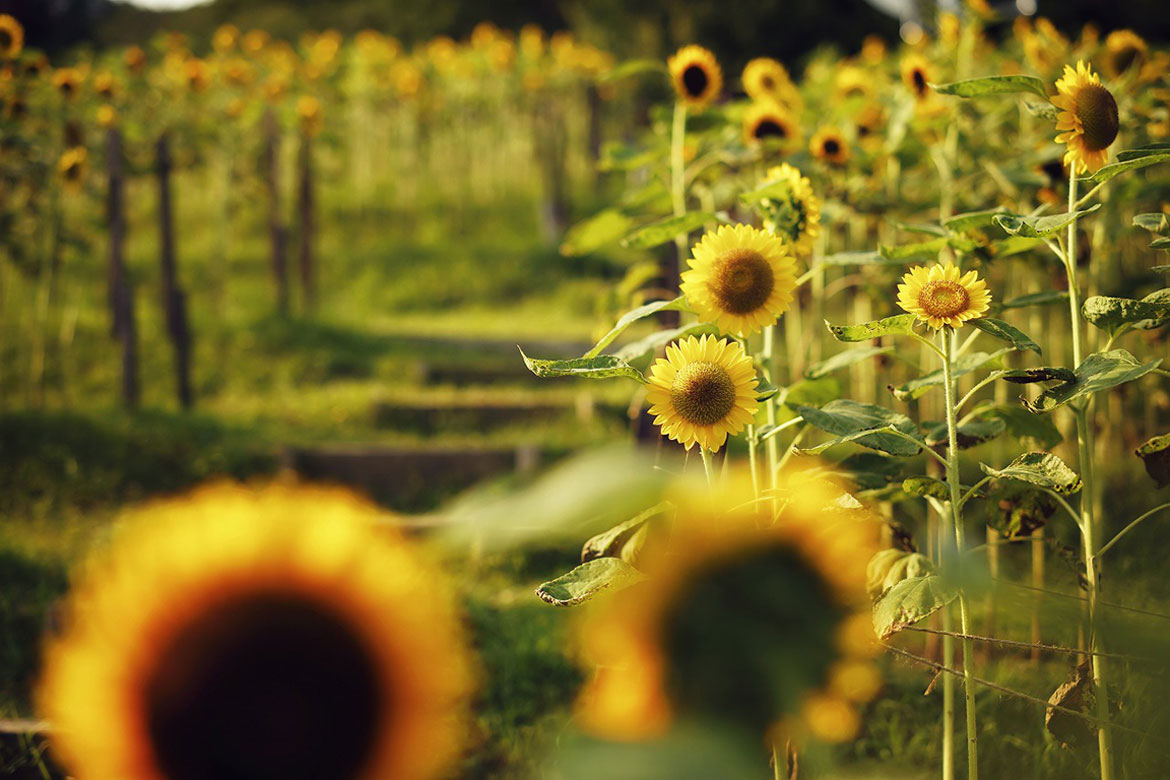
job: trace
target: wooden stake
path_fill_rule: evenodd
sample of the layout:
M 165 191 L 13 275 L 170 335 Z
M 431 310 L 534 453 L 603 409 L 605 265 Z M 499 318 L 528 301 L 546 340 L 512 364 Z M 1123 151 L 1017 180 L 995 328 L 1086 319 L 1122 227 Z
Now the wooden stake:
M 287 316 L 289 312 L 289 288 L 286 255 L 286 230 L 281 218 L 280 206 L 279 165 L 280 140 L 278 124 L 274 113 L 270 108 L 264 115 L 263 130 L 265 138 L 263 162 L 269 204 L 269 225 L 271 253 L 271 265 L 275 280 L 277 295 L 277 309 L 281 316 Z
M 112 335 L 121 345 L 122 370 L 121 399 L 124 406 L 132 409 L 138 407 L 139 399 L 136 336 L 136 328 L 133 305 L 133 290 L 129 283 L 125 269 L 123 250 L 125 232 L 123 163 L 121 135 L 117 128 L 111 127 L 107 134 L 108 179 L 107 216 L 109 235 L 108 295 L 111 311 Z

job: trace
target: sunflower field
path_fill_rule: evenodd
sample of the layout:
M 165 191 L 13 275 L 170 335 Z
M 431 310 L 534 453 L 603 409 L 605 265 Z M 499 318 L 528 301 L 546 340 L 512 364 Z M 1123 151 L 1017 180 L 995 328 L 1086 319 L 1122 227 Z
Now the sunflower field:
M 115 780 L 246 778 L 741 780 L 752 778 L 1168 778 L 1170 771 L 1170 595 L 1162 553 L 1170 547 L 1170 285 L 1170 49 L 1132 29 L 1059 28 L 1047 19 L 970 0 L 844 50 L 820 45 L 799 60 L 766 49 L 721 59 L 699 30 L 665 56 L 615 56 L 580 33 L 480 23 L 467 35 L 405 43 L 379 30 L 306 32 L 295 40 L 223 23 L 206 36 L 174 30 L 130 46 L 37 51 L 17 14 L 0 16 L 0 777 Z

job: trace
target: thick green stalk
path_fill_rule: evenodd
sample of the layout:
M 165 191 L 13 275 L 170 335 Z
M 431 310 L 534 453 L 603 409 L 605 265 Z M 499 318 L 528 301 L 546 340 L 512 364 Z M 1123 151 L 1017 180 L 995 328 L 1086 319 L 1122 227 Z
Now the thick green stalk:
M 947 468 L 947 481 L 950 492 L 950 506 L 955 542 L 953 566 L 962 566 L 961 556 L 964 546 L 961 506 L 957 437 L 955 382 L 953 374 L 954 334 L 950 329 L 942 329 L 941 336 L 944 355 L 943 360 L 945 402 L 948 433 Z M 968 780 L 978 780 L 977 736 L 973 676 L 973 641 L 965 637 L 962 641 L 966 723 L 968 771 Z M 960 586 L 958 599 L 960 608 L 960 625 L 962 634 L 966 637 L 971 636 L 968 602 Z

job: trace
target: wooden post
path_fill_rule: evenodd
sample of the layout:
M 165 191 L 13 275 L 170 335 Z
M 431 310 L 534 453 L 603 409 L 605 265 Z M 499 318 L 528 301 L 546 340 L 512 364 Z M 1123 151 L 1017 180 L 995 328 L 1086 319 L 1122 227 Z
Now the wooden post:
M 161 296 L 167 331 L 175 350 L 175 362 L 177 396 L 182 408 L 186 409 L 192 407 L 193 399 L 190 383 L 190 334 L 187 324 L 185 295 L 178 285 L 173 210 L 170 181 L 172 162 L 168 135 L 164 132 L 157 141 L 156 152 L 159 193 Z
M 107 217 L 109 233 L 108 280 L 112 328 L 112 336 L 121 344 L 122 370 L 121 399 L 126 408 L 136 408 L 139 401 L 139 392 L 136 345 L 136 329 L 133 305 L 133 290 L 129 283 L 125 269 L 123 250 L 125 232 L 123 160 L 121 135 L 117 128 L 110 127 L 107 134 L 108 180 L 107 207 Z
M 279 159 L 280 149 L 280 140 L 278 123 L 274 113 L 270 108 L 264 115 L 264 166 L 269 205 L 269 214 L 268 225 L 270 234 L 271 264 L 276 284 L 278 313 L 282 316 L 287 316 L 289 312 L 289 290 L 286 255 L 286 231 L 281 218 L 280 207 Z
M 299 234 L 298 261 L 302 291 L 302 308 L 307 312 L 313 309 L 316 300 L 314 259 L 315 215 L 314 179 L 312 161 L 312 141 L 310 132 L 302 131 L 298 161 L 299 173 L 298 201 Z

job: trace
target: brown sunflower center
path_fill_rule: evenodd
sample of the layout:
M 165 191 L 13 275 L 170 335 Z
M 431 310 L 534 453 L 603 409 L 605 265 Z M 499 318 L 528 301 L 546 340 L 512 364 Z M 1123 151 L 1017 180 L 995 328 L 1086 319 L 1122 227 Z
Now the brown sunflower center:
M 0 27 L 0 51 L 7 52 L 11 47 L 12 49 L 15 40 L 13 34 L 6 28 Z
M 159 652 L 157 665 L 146 678 L 142 693 L 146 724 L 159 774 L 173 780 L 246 780 L 277 777 L 310 780 L 340 780 L 360 775 L 371 757 L 384 710 L 379 671 L 363 639 L 352 624 L 328 606 L 299 595 L 272 592 L 249 594 L 207 610 L 179 629 Z
M 823 150 L 826 155 L 832 157 L 838 155 L 841 149 L 840 144 L 836 139 L 828 139 L 823 142 Z
M 735 406 L 736 390 L 733 380 L 725 368 L 712 362 L 695 362 L 685 366 L 677 372 L 671 387 L 671 404 L 683 420 L 696 425 L 712 425 L 724 419 Z
M 771 75 L 763 75 L 760 80 L 761 85 L 765 90 L 770 91 L 774 89 L 776 85 L 775 81 Z
M 762 139 L 771 137 L 783 139 L 787 137 L 787 132 L 783 125 L 774 119 L 764 119 L 757 123 L 754 129 L 753 136 L 757 139 Z
M 1129 69 L 1142 55 L 1142 51 L 1136 46 L 1130 45 L 1126 45 L 1112 53 L 1112 63 L 1114 71 L 1118 73 L 1123 73 Z
M 927 91 L 927 81 L 925 75 L 921 69 L 915 68 L 912 73 L 912 81 L 916 94 L 921 97 L 925 95 Z
M 1075 111 L 1082 124 L 1085 147 L 1088 151 L 1099 151 L 1108 147 L 1116 137 L 1119 129 L 1118 107 L 1111 93 L 1104 87 L 1099 84 L 1088 84 L 1078 89 L 1075 95 Z
M 948 280 L 933 280 L 924 285 L 918 297 L 918 304 L 929 317 L 947 318 L 955 316 L 967 310 L 970 300 L 969 294 L 965 287 L 956 281 Z
M 700 97 L 706 89 L 709 83 L 709 78 L 704 68 L 696 64 L 692 64 L 685 68 L 682 75 L 682 81 L 687 94 L 692 97 Z
M 760 308 L 770 297 L 774 288 L 774 276 L 772 268 L 765 257 L 756 251 L 748 249 L 736 249 L 722 256 L 715 269 L 710 284 L 710 289 L 722 310 L 737 315 L 747 314 Z

